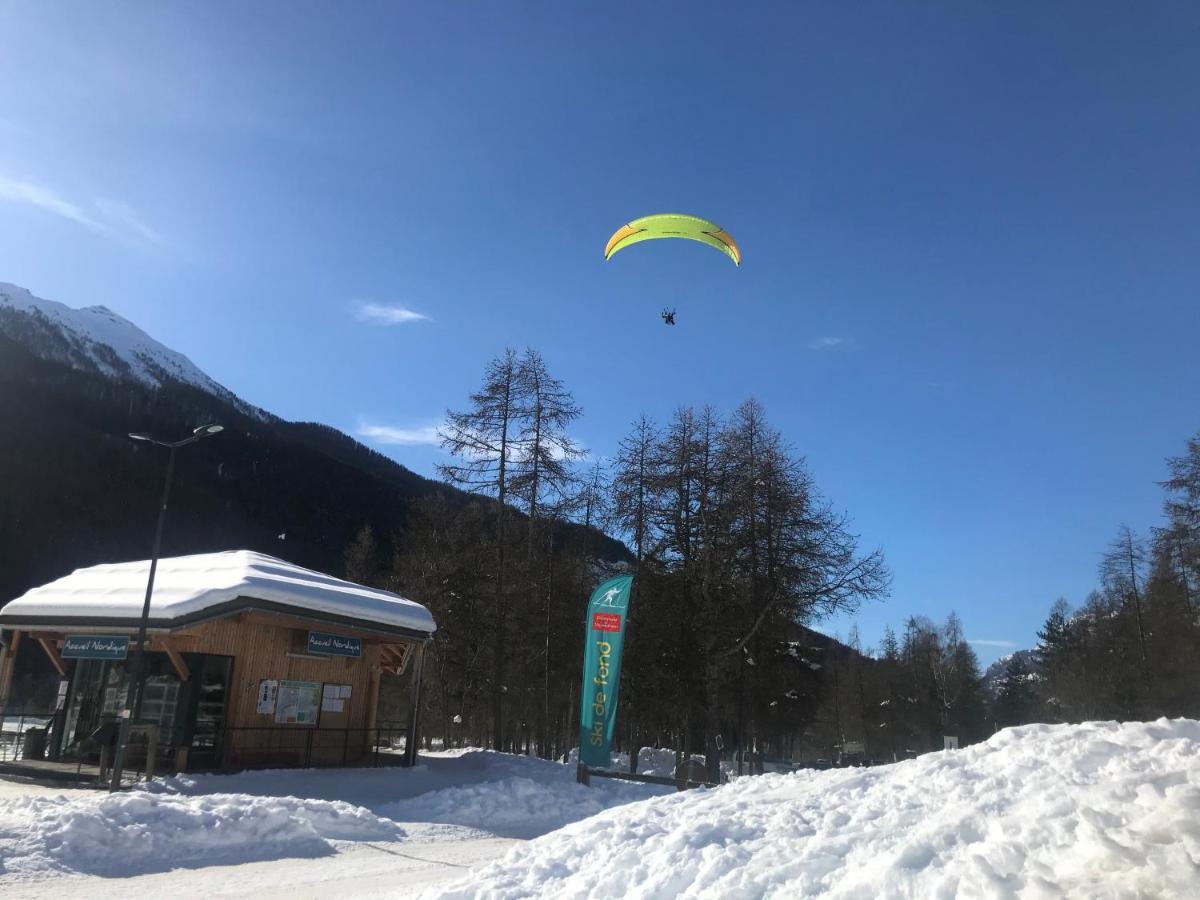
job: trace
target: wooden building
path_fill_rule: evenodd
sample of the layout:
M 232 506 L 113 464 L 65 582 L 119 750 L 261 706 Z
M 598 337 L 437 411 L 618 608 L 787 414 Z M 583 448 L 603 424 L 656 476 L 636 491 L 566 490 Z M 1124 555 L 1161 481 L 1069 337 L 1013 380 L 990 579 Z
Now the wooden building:
M 388 592 L 354 584 L 247 550 L 159 560 L 150 607 L 141 724 L 143 733 L 154 736 L 156 769 L 222 770 L 261 767 L 363 764 L 402 747 L 401 759 L 410 765 L 415 757 L 421 666 L 425 647 L 436 627 L 430 612 L 421 605 Z M 17 714 L 8 700 L 18 653 L 45 653 L 61 678 L 57 703 L 47 713 L 46 755 L 52 759 L 98 758 L 128 702 L 129 676 L 149 573 L 149 561 L 89 567 L 31 591 L 0 609 L 0 716 Z M 377 716 L 381 678 L 384 673 L 409 675 L 411 706 L 407 722 L 379 722 Z

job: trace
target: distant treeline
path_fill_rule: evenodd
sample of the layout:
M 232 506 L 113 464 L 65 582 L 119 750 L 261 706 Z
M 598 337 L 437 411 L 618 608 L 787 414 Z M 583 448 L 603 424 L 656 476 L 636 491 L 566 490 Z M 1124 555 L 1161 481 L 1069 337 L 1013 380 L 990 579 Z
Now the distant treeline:
M 831 753 L 842 743 L 865 742 L 867 756 L 884 757 L 941 748 L 943 735 L 957 736 L 962 745 L 984 738 L 999 728 L 1032 723 L 1080 722 L 1087 720 L 1146 720 L 1161 717 L 1200 717 L 1200 501 L 1200 438 L 1191 438 L 1182 456 L 1167 460 L 1163 521 L 1143 538 L 1122 524 L 1111 543 L 1098 556 L 1097 587 L 1076 610 L 1062 599 L 1054 603 L 1039 633 L 1038 645 L 1000 660 L 983 676 L 955 615 L 940 629 L 922 618 L 910 618 L 899 641 L 890 630 L 869 657 L 846 653 L 837 656 L 834 671 L 824 678 L 822 700 L 812 720 L 803 726 L 812 752 L 824 746 Z

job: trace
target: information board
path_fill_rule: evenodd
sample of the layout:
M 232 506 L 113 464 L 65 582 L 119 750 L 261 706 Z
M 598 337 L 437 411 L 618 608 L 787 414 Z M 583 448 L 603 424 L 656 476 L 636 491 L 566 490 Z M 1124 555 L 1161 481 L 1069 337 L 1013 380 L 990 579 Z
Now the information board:
M 283 680 L 279 682 L 276 697 L 274 722 L 282 724 L 316 725 L 321 693 L 321 683 Z

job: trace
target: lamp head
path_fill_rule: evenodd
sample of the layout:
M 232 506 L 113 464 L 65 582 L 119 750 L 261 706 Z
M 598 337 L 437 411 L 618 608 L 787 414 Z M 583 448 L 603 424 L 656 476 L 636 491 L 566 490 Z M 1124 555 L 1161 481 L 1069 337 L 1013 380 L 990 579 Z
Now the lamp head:
M 198 436 L 206 436 L 216 434 L 224 430 L 222 425 L 210 424 L 201 426 L 195 429 L 193 433 Z
M 131 433 L 128 435 L 131 439 L 141 441 L 152 441 L 154 440 L 153 436 L 147 433 Z

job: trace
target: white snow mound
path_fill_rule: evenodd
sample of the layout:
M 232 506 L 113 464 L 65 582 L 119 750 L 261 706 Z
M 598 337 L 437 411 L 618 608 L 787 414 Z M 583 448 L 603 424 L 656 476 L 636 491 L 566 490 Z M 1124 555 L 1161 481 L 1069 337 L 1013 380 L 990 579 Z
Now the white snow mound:
M 448 898 L 585 897 L 668 898 L 826 897 L 831 898 L 1200 897 L 1200 721 L 1160 720 L 1154 723 L 1034 725 L 1004 730 L 985 743 L 887 766 L 742 778 L 718 789 L 695 791 L 626 805 L 574 824 L 513 850 L 506 857 L 436 895 Z
M 400 840 L 406 834 L 398 825 L 351 804 L 335 801 L 258 797 L 242 794 L 218 794 L 195 797 L 158 794 L 137 790 L 126 793 L 69 799 L 62 796 L 29 796 L 0 802 L 0 876 L 41 877 L 56 873 L 82 873 L 113 876 L 295 856 L 316 857 L 334 853 L 333 840 Z
M 434 823 L 458 825 L 511 837 L 527 838 L 536 836 L 603 811 L 615 805 L 643 798 L 651 791 L 662 793 L 664 789 L 647 788 L 641 785 L 608 782 L 599 790 L 588 788 L 564 777 L 552 781 L 544 778 L 514 776 L 487 783 L 467 785 L 429 792 L 418 797 L 379 807 L 375 811 L 388 818 L 407 823 Z M 560 765 L 564 775 L 573 778 L 574 772 Z

